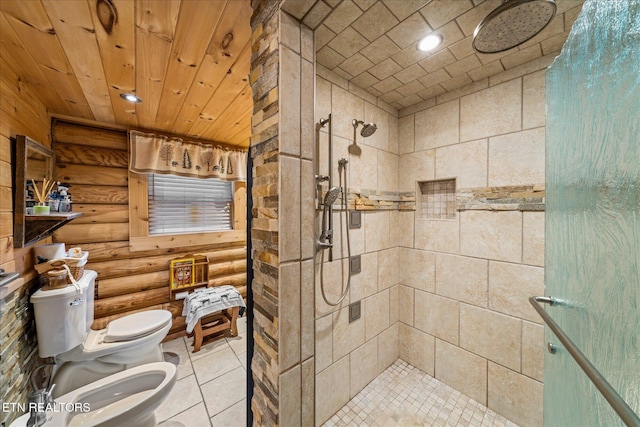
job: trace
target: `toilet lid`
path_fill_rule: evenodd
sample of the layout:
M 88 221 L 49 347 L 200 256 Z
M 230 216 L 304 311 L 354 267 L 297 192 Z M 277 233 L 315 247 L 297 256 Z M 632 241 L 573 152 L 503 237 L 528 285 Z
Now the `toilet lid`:
M 166 310 L 150 310 L 125 316 L 109 323 L 106 330 L 106 334 L 104 338 L 104 342 L 116 342 L 132 340 L 152 333 L 160 329 L 172 320 L 172 314 Z

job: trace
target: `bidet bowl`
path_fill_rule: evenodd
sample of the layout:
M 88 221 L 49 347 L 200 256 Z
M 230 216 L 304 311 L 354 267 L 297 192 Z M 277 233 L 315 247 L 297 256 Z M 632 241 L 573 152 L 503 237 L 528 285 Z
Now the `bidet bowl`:
M 67 424 L 53 424 L 51 425 L 84 426 L 89 426 L 117 427 L 126 425 L 147 426 L 156 426 L 154 412 L 157 408 L 168 396 L 176 381 L 177 371 L 175 365 L 165 362 L 158 362 L 135 367 L 110 376 L 82 387 L 58 398 L 56 402 L 63 404 L 84 404 L 91 409 L 87 412 L 67 413 Z
M 147 427 L 156 426 L 154 412 L 158 407 L 169 395 L 176 381 L 177 370 L 175 365 L 165 362 L 157 362 L 139 366 L 122 371 L 86 385 L 70 392 L 55 399 L 55 411 L 47 413 L 47 421 L 44 427 L 91 427 L 95 426 L 108 427 L 119 427 L 126 426 Z M 11 427 L 25 427 L 30 414 L 26 414 L 13 423 Z

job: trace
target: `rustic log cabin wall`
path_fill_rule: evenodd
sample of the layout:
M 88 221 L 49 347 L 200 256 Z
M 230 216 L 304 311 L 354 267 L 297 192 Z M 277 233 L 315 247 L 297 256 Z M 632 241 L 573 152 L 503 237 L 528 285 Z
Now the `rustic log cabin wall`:
M 165 308 L 173 313 L 174 321 L 167 339 L 184 334 L 185 328 L 184 318 L 180 316 L 182 309 L 182 301 L 170 301 L 169 288 L 169 260 L 192 253 L 206 254 L 209 259 L 209 282 L 211 286 L 229 284 L 235 286 L 246 298 L 246 240 L 229 243 L 210 241 L 191 247 L 135 251 L 130 248 L 129 235 L 128 151 L 127 134 L 124 130 L 99 128 L 55 119 L 52 126 L 53 148 L 57 156 L 56 174 L 57 180 L 70 184 L 74 211 L 83 212 L 82 216 L 54 233 L 54 242 L 64 242 L 68 247 L 79 246 L 90 253 L 86 268 L 97 271 L 98 281 L 96 292 L 94 329 L 103 328 L 110 321 L 128 314 L 151 309 Z M 242 218 L 236 218 L 236 228 L 244 228 L 245 197 L 237 196 L 246 194 L 242 183 L 236 185 L 237 195 L 235 210 Z
M 29 296 L 33 290 L 36 274 L 33 266 L 32 245 L 26 248 L 14 249 L 13 232 L 12 168 L 11 139 L 20 134 L 27 135 L 47 147 L 51 147 L 50 128 L 50 119 L 46 108 L 36 95 L 48 89 L 36 87 L 22 80 L 4 55 L 0 59 L 0 268 L 10 272 L 20 272 L 19 278 L 5 286 L 0 287 L 0 377 L 0 402 L 27 402 L 27 395 L 31 390 L 28 377 L 39 361 L 33 312 L 29 308 Z M 0 424 L 9 425 L 19 412 L 0 412 Z

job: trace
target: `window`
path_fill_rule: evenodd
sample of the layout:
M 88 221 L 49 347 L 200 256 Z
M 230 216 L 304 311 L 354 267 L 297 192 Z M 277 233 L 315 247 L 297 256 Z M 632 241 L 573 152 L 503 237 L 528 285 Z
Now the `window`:
M 207 179 L 158 174 L 149 174 L 148 179 L 148 195 L 149 235 L 157 235 L 216 231 L 233 229 L 233 217 L 232 213 L 233 199 L 233 183 L 214 178 Z
M 241 181 L 230 182 L 217 179 L 189 178 L 171 175 L 157 174 L 140 174 L 129 171 L 128 176 L 129 198 L 129 250 L 134 252 L 164 249 L 171 251 L 180 248 L 206 247 L 204 248 L 227 247 L 246 243 L 246 183 Z M 176 202 L 169 202 L 168 196 L 179 198 Z

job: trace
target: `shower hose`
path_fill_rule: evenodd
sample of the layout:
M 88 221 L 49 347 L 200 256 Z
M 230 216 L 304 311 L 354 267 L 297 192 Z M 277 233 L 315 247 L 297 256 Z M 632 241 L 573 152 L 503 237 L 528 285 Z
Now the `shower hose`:
M 341 204 L 344 208 L 346 229 L 348 259 L 350 260 L 351 254 L 348 220 L 348 195 L 346 163 L 341 161 L 339 164 L 339 182 L 342 193 Z M 327 304 L 331 306 L 337 306 L 344 300 L 348 293 L 350 288 L 351 274 L 347 271 L 347 283 L 344 291 L 337 301 L 333 302 L 329 300 L 326 294 L 324 286 L 324 254 L 325 250 L 323 249 L 321 254 L 320 275 L 320 288 L 323 300 Z M 344 272 L 343 264 L 341 259 L 341 270 Z M 344 172 L 344 187 L 342 184 L 342 178 Z M 342 226 L 340 226 L 340 231 L 342 234 Z

